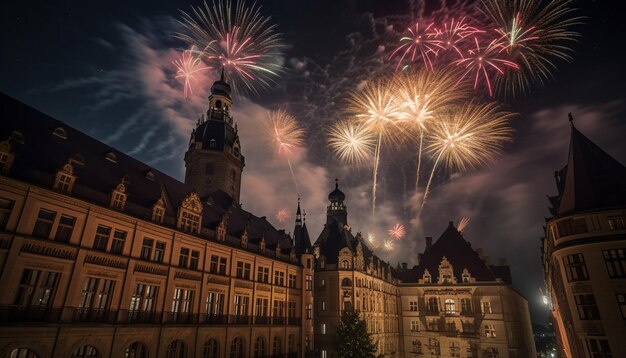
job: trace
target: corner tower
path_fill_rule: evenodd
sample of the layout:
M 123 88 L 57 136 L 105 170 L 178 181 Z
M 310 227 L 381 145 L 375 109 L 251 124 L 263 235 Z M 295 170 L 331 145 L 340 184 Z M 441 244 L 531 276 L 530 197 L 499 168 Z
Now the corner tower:
M 196 191 L 201 198 L 217 190 L 221 190 L 228 194 L 239 204 L 240 197 L 241 176 L 245 161 L 241 151 L 237 128 L 230 113 L 232 102 L 230 85 L 225 82 L 223 70 L 221 78 L 212 85 L 209 100 L 209 109 L 198 121 L 196 128 L 192 131 L 188 150 L 185 154 L 185 183 Z
M 345 194 L 338 188 L 338 179 L 335 179 L 335 189 L 329 194 L 328 199 L 330 201 L 330 205 L 327 208 L 327 224 L 329 224 L 333 221 L 336 221 L 344 225 L 347 225 L 347 209 L 344 203 L 345 198 Z

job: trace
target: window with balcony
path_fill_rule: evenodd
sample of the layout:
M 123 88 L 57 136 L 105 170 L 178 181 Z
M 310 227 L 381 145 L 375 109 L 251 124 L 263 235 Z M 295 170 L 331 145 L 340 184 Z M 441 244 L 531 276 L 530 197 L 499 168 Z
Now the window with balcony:
M 56 272 L 52 272 L 29 269 L 24 269 L 18 287 L 14 303 L 15 305 L 25 307 L 48 307 L 51 305 L 52 301 L 60 274 Z
M 81 294 L 77 316 L 78 320 L 99 320 L 106 317 L 106 311 L 108 311 L 111 303 L 115 285 L 115 281 L 111 280 L 92 277 L 87 277 L 84 282 Z
M 144 284 L 142 283 L 137 283 L 133 292 L 129 308 L 129 320 L 134 321 L 149 320 L 155 311 L 158 291 L 158 286 Z
M 289 301 L 287 307 L 287 317 L 290 318 L 296 318 L 296 302 L 294 301 Z
M 564 262 L 569 282 L 580 281 L 584 281 L 589 280 L 589 277 L 583 254 L 581 253 L 577 253 L 564 257 Z
M 285 317 L 285 302 L 281 300 L 274 300 L 273 309 L 273 317 L 277 318 L 278 317 L 283 318 L 281 317 Z
M 577 307 L 579 314 L 581 320 L 600 320 L 600 314 L 596 304 L 595 296 L 592 294 L 576 294 L 574 296 Z
M 249 296 L 245 295 L 235 295 L 234 298 L 234 307 L 233 314 L 236 316 L 240 316 L 240 317 L 248 315 Z
M 218 292 L 209 291 L 207 296 L 206 305 L 206 314 L 209 316 L 218 316 L 223 314 L 224 297 L 224 293 Z
M 615 249 L 611 250 L 603 250 L 603 255 L 605 262 L 606 267 L 610 278 L 626 278 L 626 258 L 625 253 L 626 249 Z
M 54 222 L 56 216 L 56 212 L 44 209 L 40 209 L 38 215 L 38 216 L 33 229 L 32 235 L 37 237 L 44 238 L 49 238 L 51 233 Z
M 193 302 L 195 294 L 195 291 L 193 290 L 181 288 L 175 288 L 174 296 L 172 302 L 172 306 L 171 317 L 173 321 L 185 320 L 193 310 Z
M 257 298 L 256 302 L 255 315 L 258 317 L 268 317 L 269 311 L 269 299 L 267 298 Z

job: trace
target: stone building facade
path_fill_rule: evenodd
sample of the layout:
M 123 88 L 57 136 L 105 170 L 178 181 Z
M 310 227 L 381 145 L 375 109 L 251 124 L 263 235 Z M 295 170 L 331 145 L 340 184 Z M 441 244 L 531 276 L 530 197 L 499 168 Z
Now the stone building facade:
M 621 357 L 626 356 L 626 271 L 626 229 L 623 222 L 626 215 L 626 168 L 585 136 L 572 123 L 570 144 L 567 165 L 555 173 L 558 194 L 550 198 L 551 217 L 547 220 L 543 242 L 543 261 L 545 277 L 560 354 L 568 358 L 591 357 Z
M 277 229 L 264 219 L 244 210 L 239 203 L 241 177 L 245 161 L 231 109 L 230 87 L 222 78 L 214 83 L 207 112 L 198 120 L 185 155 L 186 175 L 183 183 L 3 94 L 0 99 L 0 358 L 45 357 L 206 357 L 210 358 L 273 357 L 336 357 L 333 334 L 344 310 L 359 310 L 381 355 L 385 357 L 533 357 L 527 302 L 512 288 L 508 266 L 489 266 L 452 225 L 434 245 L 431 239 L 417 266 L 394 268 L 375 254 L 361 234 L 350 229 L 344 194 L 337 184 L 329 196 L 326 224 L 313 245 L 298 201 L 293 236 Z

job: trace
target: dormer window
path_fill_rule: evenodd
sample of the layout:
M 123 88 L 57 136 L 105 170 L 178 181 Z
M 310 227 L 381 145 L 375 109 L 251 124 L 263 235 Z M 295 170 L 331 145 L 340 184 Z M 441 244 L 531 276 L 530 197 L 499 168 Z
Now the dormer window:
M 0 142 L 0 173 L 5 174 L 9 171 L 12 165 L 15 156 L 13 152 L 9 140 L 4 140 L 6 141 Z
M 120 210 L 124 209 L 127 197 L 125 181 L 123 178 L 122 180 L 116 187 L 112 192 L 110 206 L 113 208 Z
M 187 196 L 183 201 L 179 209 L 178 218 L 178 223 L 177 227 L 182 230 L 190 233 L 197 234 L 200 232 L 202 208 L 202 205 L 198 195 L 192 192 L 187 195 Z
M 153 170 L 148 170 L 145 175 L 146 179 L 151 180 L 149 181 L 153 181 L 155 180 L 155 176 L 153 172 L 151 171 Z
M 53 135 L 54 135 L 62 139 L 67 139 L 67 133 L 66 129 L 60 126 L 53 130 Z
M 210 139 L 209 142 L 209 148 L 216 148 L 217 146 L 216 144 L 216 140 L 214 139 Z
M 117 163 L 117 156 L 111 151 L 112 152 L 108 152 L 105 156 L 105 159 L 111 162 L 116 163 Z
M 71 193 L 76 178 L 73 174 L 73 169 L 72 164 L 69 162 L 62 166 L 62 168 L 57 171 L 55 178 L 54 189 L 67 193 Z
M 431 283 L 432 281 L 432 277 L 428 270 L 429 269 L 425 269 L 422 279 L 423 281 L 423 283 Z
M 439 267 L 439 282 L 437 283 L 443 284 L 456 283 L 456 278 L 454 277 L 453 268 L 445 256 L 444 256 L 441 261 Z
M 165 214 L 165 200 L 163 194 L 161 194 L 161 196 L 153 206 L 152 209 L 152 221 L 156 222 L 157 223 L 163 223 Z
M 469 283 L 471 279 L 471 276 L 467 268 L 464 268 L 463 272 L 462 273 L 462 282 L 465 283 Z

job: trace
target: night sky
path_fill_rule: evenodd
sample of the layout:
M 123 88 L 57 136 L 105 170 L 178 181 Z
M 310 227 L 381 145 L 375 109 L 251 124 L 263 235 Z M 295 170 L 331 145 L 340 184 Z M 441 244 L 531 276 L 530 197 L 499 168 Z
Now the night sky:
M 510 262 L 515 287 L 528 299 L 534 322 L 546 322 L 547 310 L 542 306 L 539 290 L 543 283 L 540 255 L 540 240 L 548 203 L 546 195 L 555 195 L 554 171 L 566 164 L 570 131 L 566 113 L 572 112 L 577 128 L 621 162 L 626 163 L 625 80 L 623 38 L 626 28 L 623 18 L 609 1 L 575 1 L 585 24 L 576 28 L 583 36 L 572 46 L 575 50 L 573 62 L 559 62 L 552 81 L 542 88 L 535 87 L 528 96 L 506 101 L 507 107 L 521 114 L 514 122 L 514 142 L 506 146 L 504 154 L 488 167 L 463 173 L 438 172 L 431 196 L 420 221 L 412 216 L 414 171 L 414 151 L 405 149 L 382 153 L 377 226 L 369 227 L 371 166 L 344 166 L 325 147 L 324 129 L 339 117 L 344 98 L 377 71 L 381 54 L 390 51 L 388 31 L 399 30 L 410 9 L 420 8 L 423 4 L 404 1 L 281 1 L 259 1 L 264 15 L 271 16 L 286 44 L 284 63 L 286 72 L 273 89 L 256 96 L 237 98 L 233 109 L 246 159 L 242 188 L 242 207 L 264 217 L 291 232 L 297 195 L 285 158 L 275 157 L 258 134 L 268 109 L 284 108 L 293 113 L 307 130 L 307 145 L 292 158 L 311 237 L 315 240 L 322 228 L 327 197 L 336 176 L 346 197 L 352 231 L 383 233 L 397 221 L 407 227 L 409 235 L 399 242 L 394 252 L 379 254 L 394 265 L 399 261 L 413 265 L 424 246 L 424 236 L 439 237 L 449 221 L 458 221 L 463 215 L 472 218 L 464 236 L 476 247 L 481 247 L 495 265 L 502 256 Z M 189 100 L 182 97 L 182 86 L 174 77 L 173 60 L 186 45 L 172 36 L 178 28 L 179 9 L 188 10 L 201 1 L 8 1 L 0 5 L 1 27 L 0 90 L 48 114 L 179 179 L 183 180 L 184 164 L 182 159 L 193 126 L 207 106 L 206 95 L 217 74 L 207 74 Z M 277 221 L 276 213 L 283 208 L 292 213 L 286 224 Z M 438 6 L 434 1 L 427 9 Z

